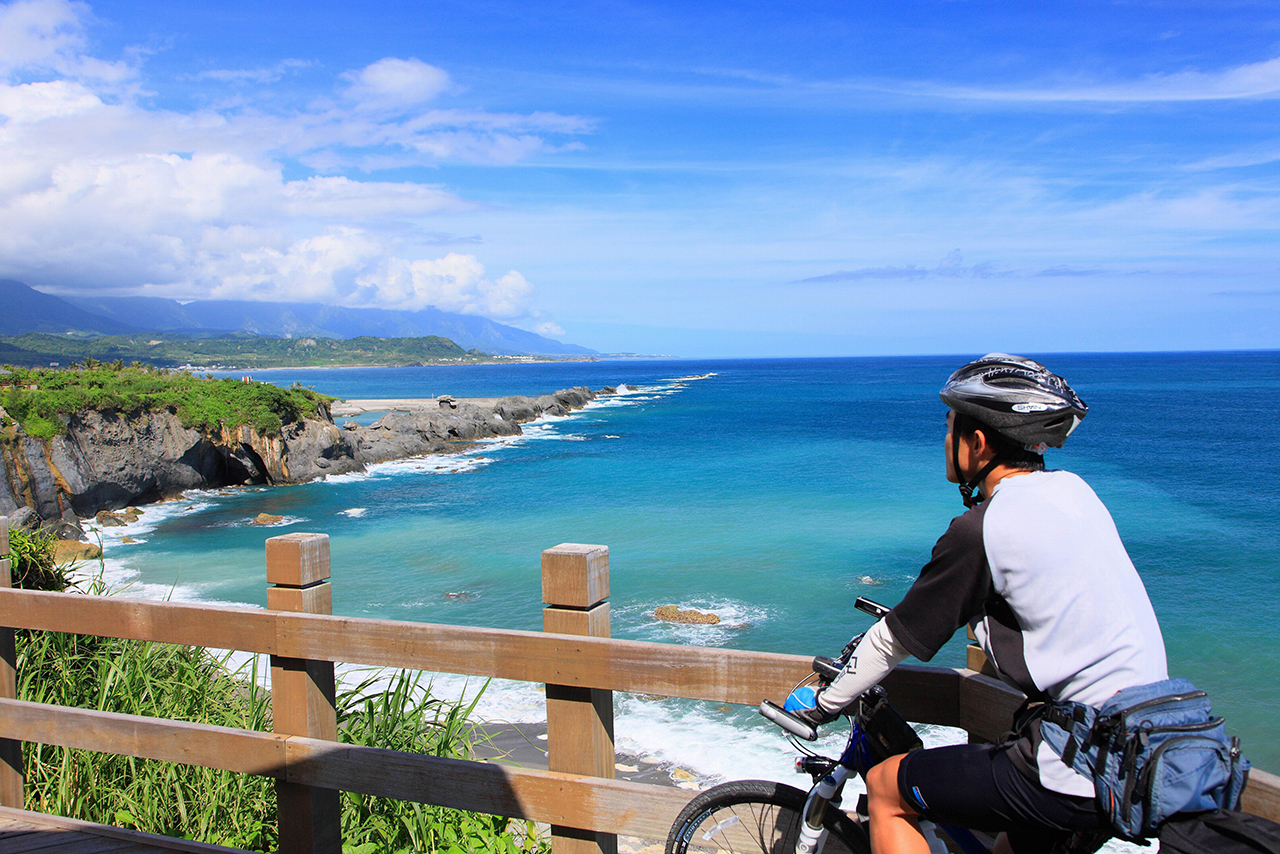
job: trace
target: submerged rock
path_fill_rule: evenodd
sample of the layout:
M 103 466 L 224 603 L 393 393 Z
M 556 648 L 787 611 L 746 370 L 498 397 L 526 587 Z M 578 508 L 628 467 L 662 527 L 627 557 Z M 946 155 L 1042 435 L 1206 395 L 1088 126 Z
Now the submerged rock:
M 673 605 L 659 606 L 652 614 L 655 619 L 677 623 L 692 624 L 720 624 L 720 616 L 710 612 L 701 612 L 694 609 L 682 610 Z
M 284 517 L 280 515 L 269 514 L 264 512 L 257 515 L 251 524 L 258 525 L 270 525 L 277 524 L 283 521 Z

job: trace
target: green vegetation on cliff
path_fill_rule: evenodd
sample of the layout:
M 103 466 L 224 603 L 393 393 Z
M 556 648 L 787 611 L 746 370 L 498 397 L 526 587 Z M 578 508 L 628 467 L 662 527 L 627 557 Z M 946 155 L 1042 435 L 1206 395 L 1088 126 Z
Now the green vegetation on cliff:
M 315 414 L 331 399 L 297 385 L 287 389 L 261 383 L 247 383 L 235 380 L 203 378 L 181 371 L 154 370 L 140 365 L 126 366 L 120 361 L 106 366 L 89 356 L 85 365 L 70 370 L 9 368 L 9 374 L 0 374 L 0 405 L 30 436 L 48 439 L 64 430 L 69 416 L 82 408 L 133 414 L 172 409 L 186 426 L 210 434 L 246 424 L 267 435 L 278 434 L 283 425 Z
M 491 357 L 476 350 L 466 351 L 450 339 L 437 336 L 410 338 L 379 338 L 366 336 L 348 339 L 255 337 L 238 335 L 204 338 L 158 334 L 82 337 L 50 335 L 33 333 L 15 337 L 0 337 L 0 363 L 42 367 L 56 361 L 63 364 L 84 359 L 138 361 L 161 367 L 192 365 L 209 366 L 216 365 L 248 370 L 284 367 L 357 365 L 386 366 L 437 363 L 489 362 Z

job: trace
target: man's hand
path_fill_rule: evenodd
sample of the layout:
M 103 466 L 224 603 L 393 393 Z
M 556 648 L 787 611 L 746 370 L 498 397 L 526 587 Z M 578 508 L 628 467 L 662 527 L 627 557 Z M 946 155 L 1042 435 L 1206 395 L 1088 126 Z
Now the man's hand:
M 812 686 L 803 686 L 791 692 L 784 705 L 784 710 L 815 726 L 819 726 L 830 722 L 836 719 L 839 715 L 826 712 L 818 703 L 818 693 Z

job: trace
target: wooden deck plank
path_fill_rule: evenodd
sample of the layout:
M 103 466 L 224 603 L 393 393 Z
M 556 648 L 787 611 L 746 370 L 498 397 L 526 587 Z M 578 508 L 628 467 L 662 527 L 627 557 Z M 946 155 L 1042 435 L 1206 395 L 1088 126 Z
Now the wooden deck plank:
M 252 854 L 241 849 L 225 847 L 97 824 L 76 819 L 31 812 L 0 806 L 0 828 L 19 825 L 30 825 L 37 832 L 62 832 L 69 839 L 88 836 L 93 842 L 79 840 L 84 847 L 70 846 L 64 849 L 69 854 L 152 854 L 165 854 L 175 851 L 191 854 Z M 0 837 L 0 854 L 10 854 L 5 841 Z M 49 848 L 47 854 L 62 853 L 56 848 Z
M 95 841 L 95 837 L 76 831 L 70 831 L 54 828 L 45 828 L 18 838 L 0 843 L 0 851 L 4 854 L 30 854 L 34 852 L 46 852 L 46 854 L 56 854 L 63 851 L 79 851 L 84 847 Z

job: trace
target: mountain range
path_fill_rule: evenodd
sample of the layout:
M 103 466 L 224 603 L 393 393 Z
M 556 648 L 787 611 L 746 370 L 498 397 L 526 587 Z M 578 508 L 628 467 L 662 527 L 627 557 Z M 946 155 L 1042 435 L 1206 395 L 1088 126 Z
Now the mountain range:
M 281 303 L 226 300 L 201 300 L 186 302 L 156 297 L 52 296 L 13 280 L 0 280 L 0 336 L 14 336 L 28 333 L 124 335 L 155 331 L 203 338 L 238 334 L 277 337 L 351 338 L 361 336 L 396 338 L 439 336 L 449 338 L 463 348 L 504 355 L 591 355 L 593 350 L 555 340 L 481 317 L 442 311 L 433 307 L 415 311 L 327 306 L 319 303 Z

